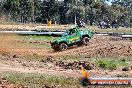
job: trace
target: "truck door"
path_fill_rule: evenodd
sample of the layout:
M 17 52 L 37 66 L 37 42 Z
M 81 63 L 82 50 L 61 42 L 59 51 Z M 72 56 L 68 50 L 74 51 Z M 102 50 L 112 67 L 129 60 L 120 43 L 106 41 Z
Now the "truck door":
M 76 29 L 74 30 L 76 31 L 75 35 L 76 39 L 75 37 L 77 43 L 78 42 L 80 41 L 80 35 L 81 37 L 80 30 Z
M 79 37 L 76 32 L 76 29 L 73 29 L 69 30 L 69 37 L 68 35 L 67 39 L 69 43 L 70 44 L 75 43 L 79 38 Z

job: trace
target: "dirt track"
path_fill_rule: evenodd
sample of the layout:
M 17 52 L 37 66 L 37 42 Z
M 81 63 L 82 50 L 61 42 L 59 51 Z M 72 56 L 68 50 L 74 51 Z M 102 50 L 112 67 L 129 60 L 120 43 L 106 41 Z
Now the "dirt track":
M 116 39 L 112 37 L 100 36 L 94 36 L 93 40 L 92 38 L 90 44 L 87 46 L 80 47 L 72 49 L 67 50 L 67 51 L 56 53 L 52 54 L 54 55 L 56 54 L 61 55 L 86 55 L 90 57 L 97 56 L 131 56 L 132 54 L 132 43 L 131 43 L 132 41 L 124 40 L 116 40 Z M 71 53 L 72 51 L 72 54 Z
M 106 36 L 94 36 L 91 40 L 88 46 L 86 46 L 76 47 L 76 46 L 68 50 L 61 52 L 55 52 L 51 49 L 42 48 L 36 47 L 30 47 L 20 46 L 19 44 L 22 42 L 15 40 L 14 42 L 11 38 L 11 40 L 1 40 L 1 42 L 2 42 L 0 46 L 1 48 L 0 52 L 4 52 L 4 51 L 9 53 L 20 54 L 22 55 L 23 54 L 33 55 L 34 54 L 45 56 L 57 56 L 62 55 L 60 56 L 67 55 L 85 55 L 91 57 L 95 57 L 102 56 L 100 57 L 107 56 L 131 56 L 132 54 L 132 43 L 131 43 L 132 41 L 128 40 L 121 40 L 117 39 L 117 41 L 115 38 Z M 29 44 L 33 45 L 35 43 L 29 43 Z M 49 43 L 45 42 L 46 43 L 50 45 Z M 17 46 L 18 44 L 19 46 Z

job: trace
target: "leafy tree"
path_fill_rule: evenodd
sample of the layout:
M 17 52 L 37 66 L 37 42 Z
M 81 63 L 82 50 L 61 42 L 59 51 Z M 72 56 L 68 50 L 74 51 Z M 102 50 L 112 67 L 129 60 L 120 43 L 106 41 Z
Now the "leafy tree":
M 57 23 L 65 24 L 66 23 L 74 23 L 75 18 L 75 16 L 77 20 L 81 19 L 85 19 L 86 24 L 87 23 L 90 23 L 91 26 L 94 22 L 97 23 L 102 20 L 109 20 L 110 22 L 110 24 L 113 20 L 117 19 L 119 24 L 121 25 L 127 23 L 132 25 L 131 18 L 132 20 L 132 0 L 112 0 L 112 5 L 109 5 L 105 2 L 111 0 L 0 0 L 0 11 L 1 11 L 0 15 L 5 15 L 11 20 L 18 22 L 23 22 L 21 23 L 30 22 L 36 22 L 47 23 L 47 20 L 52 20 L 52 21 L 54 24 L 56 20 Z
M 32 0 L 20 0 L 20 11 L 19 9 L 20 12 L 19 13 L 21 17 L 21 22 L 23 22 L 23 23 L 32 21 L 34 13 L 34 1 Z
M 42 22 L 41 13 L 41 7 L 42 3 L 41 0 L 34 0 L 34 22 Z
M 4 4 L 3 6 L 6 13 L 7 13 L 12 16 L 13 20 L 15 20 L 15 18 L 18 14 L 19 7 L 20 3 L 19 5 L 19 0 L 7 0 Z
M 52 20 L 54 17 L 58 12 L 58 7 L 59 9 L 58 5 L 55 0 L 50 0 L 46 1 L 43 1 L 42 5 L 41 6 L 41 15 L 42 13 L 43 22 L 45 22 L 47 20 Z

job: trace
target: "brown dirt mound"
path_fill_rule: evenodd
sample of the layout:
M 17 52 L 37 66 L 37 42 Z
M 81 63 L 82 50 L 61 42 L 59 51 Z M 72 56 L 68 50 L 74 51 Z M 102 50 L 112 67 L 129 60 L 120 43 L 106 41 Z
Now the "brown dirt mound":
M 92 63 L 85 61 L 76 61 L 72 62 L 60 61 L 50 58 L 45 59 L 47 60 L 41 60 L 41 62 L 46 63 L 52 63 L 56 66 L 60 67 L 64 69 L 69 69 L 76 70 L 80 70 L 82 65 L 86 70 L 93 70 L 95 67 L 96 66 Z

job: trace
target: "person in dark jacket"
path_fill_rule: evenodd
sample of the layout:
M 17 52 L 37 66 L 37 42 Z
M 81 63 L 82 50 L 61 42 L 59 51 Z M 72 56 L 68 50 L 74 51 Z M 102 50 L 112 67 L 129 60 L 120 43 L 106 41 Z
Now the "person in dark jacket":
M 113 20 L 111 24 L 112 28 L 117 28 L 117 20 Z
M 77 23 L 78 27 L 81 27 L 79 28 L 84 27 L 85 27 L 85 24 L 83 20 L 79 20 Z

